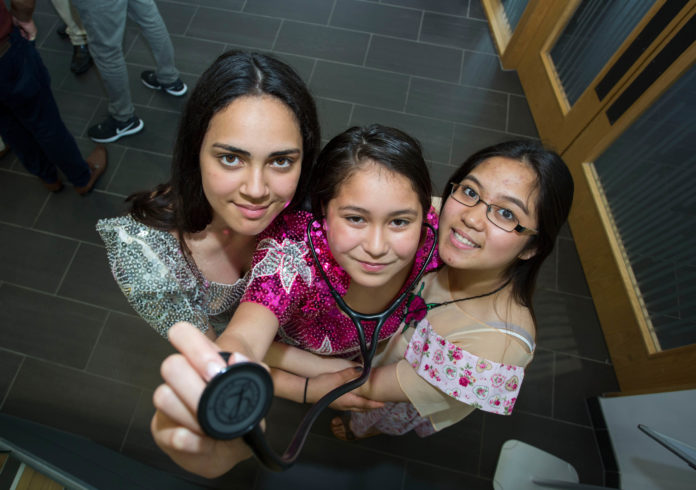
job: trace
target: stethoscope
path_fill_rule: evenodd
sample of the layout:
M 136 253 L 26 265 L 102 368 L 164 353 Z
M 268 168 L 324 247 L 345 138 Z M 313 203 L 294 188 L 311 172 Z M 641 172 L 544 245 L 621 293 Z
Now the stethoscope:
M 427 257 L 417 275 L 408 287 L 382 312 L 373 314 L 360 313 L 349 307 L 331 283 L 321 264 L 312 240 L 312 227 L 316 221 L 310 221 L 307 226 L 307 235 L 313 258 L 337 305 L 354 323 L 358 336 L 363 367 L 360 376 L 330 391 L 311 407 L 300 423 L 288 447 L 282 456 L 278 456 L 268 443 L 260 426 L 270 407 L 273 395 L 273 384 L 270 374 L 260 364 L 249 362 L 235 363 L 217 374 L 206 386 L 198 405 L 198 421 L 204 431 L 211 437 L 222 440 L 228 440 L 242 437 L 260 461 L 269 469 L 279 471 L 287 469 L 294 464 L 313 424 L 320 413 L 333 401 L 365 383 L 369 377 L 382 326 L 397 309 L 415 285 L 419 282 L 432 258 L 437 242 L 437 233 L 434 227 L 427 222 L 422 224 L 433 233 L 433 241 Z M 362 322 L 371 321 L 376 323 L 369 346 L 366 341 Z M 221 356 L 228 362 L 230 353 L 220 352 Z

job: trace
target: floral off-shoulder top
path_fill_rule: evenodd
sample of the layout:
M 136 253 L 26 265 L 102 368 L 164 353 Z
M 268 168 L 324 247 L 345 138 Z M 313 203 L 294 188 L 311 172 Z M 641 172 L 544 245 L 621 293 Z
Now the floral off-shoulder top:
M 523 381 L 525 367 L 532 361 L 535 345 L 532 335 L 520 327 L 500 322 L 484 322 L 462 311 L 455 303 L 435 308 L 426 313 L 417 303 L 443 303 L 452 299 L 447 282 L 447 267 L 425 276 L 417 290 L 423 299 L 411 303 L 402 331 L 394 336 L 376 361 L 378 365 L 397 363 L 397 377 L 401 388 L 421 415 L 429 418 L 436 430 L 440 430 L 459 421 L 477 409 L 508 416 L 512 411 Z M 413 314 L 414 309 L 421 314 Z

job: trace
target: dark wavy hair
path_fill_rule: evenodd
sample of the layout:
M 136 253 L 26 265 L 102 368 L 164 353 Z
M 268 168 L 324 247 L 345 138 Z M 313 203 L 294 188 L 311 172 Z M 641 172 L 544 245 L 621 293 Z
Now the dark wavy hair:
M 305 84 L 290 66 L 268 55 L 238 51 L 230 51 L 219 56 L 200 78 L 188 101 L 181 117 L 172 160 L 170 182 L 158 185 L 154 190 L 132 194 L 127 200 L 131 202 L 131 213 L 136 219 L 149 226 L 164 230 L 177 230 L 181 241 L 182 233 L 192 233 L 203 230 L 212 220 L 212 209 L 203 192 L 199 158 L 200 149 L 211 119 L 218 113 L 239 97 L 269 95 L 283 102 L 295 115 L 301 131 L 303 156 L 301 173 L 296 192 L 288 208 L 293 208 L 303 201 L 312 167 L 320 145 L 320 131 L 315 103 Z
M 506 271 L 506 277 L 511 280 L 513 288 L 513 297 L 517 302 L 526 307 L 534 314 L 532 300 L 537 278 L 541 265 L 553 249 L 558 232 L 568 216 L 572 203 L 574 188 L 572 177 L 565 163 L 557 153 L 532 140 L 515 140 L 494 145 L 483 149 L 470 156 L 453 174 L 446 185 L 442 197 L 442 207 L 450 196 L 453 182 L 459 183 L 480 164 L 493 157 L 504 157 L 522 162 L 530 166 L 536 172 L 538 192 L 536 205 L 537 215 L 537 234 L 530 237 L 524 250 L 535 249 L 535 255 L 526 260 L 518 259 L 513 262 Z
M 417 140 L 397 129 L 376 124 L 362 127 L 352 127 L 331 139 L 322 150 L 313 169 L 310 186 L 312 211 L 317 219 L 322 217 L 323 211 L 328 202 L 336 196 L 342 183 L 370 160 L 389 170 L 404 176 L 409 180 L 421 203 L 424 218 L 430 208 L 432 189 L 432 185 L 428 169 L 423 157 L 421 147 Z

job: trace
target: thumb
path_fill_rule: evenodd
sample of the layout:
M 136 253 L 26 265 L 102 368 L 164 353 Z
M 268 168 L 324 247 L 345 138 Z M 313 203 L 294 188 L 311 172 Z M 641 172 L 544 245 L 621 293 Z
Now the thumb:
M 355 367 L 346 368 L 342 370 L 335 373 L 341 378 L 344 382 L 352 380 L 360 376 L 362 372 L 362 367 L 359 366 Z

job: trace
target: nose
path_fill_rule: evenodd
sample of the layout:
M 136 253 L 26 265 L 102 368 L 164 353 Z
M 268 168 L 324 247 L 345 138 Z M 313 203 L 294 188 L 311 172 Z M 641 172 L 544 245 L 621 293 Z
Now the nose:
M 388 245 L 384 231 L 381 226 L 370 226 L 366 232 L 366 236 L 363 245 L 364 250 L 372 257 L 379 257 L 385 255 L 388 249 Z
M 242 186 L 241 191 L 248 199 L 257 200 L 264 198 L 268 193 L 268 189 L 264 173 L 262 168 L 256 168 L 255 166 L 250 169 Z
M 488 205 L 482 201 L 478 201 L 474 206 L 463 209 L 462 220 L 470 229 L 481 230 L 485 224 L 487 219 Z

